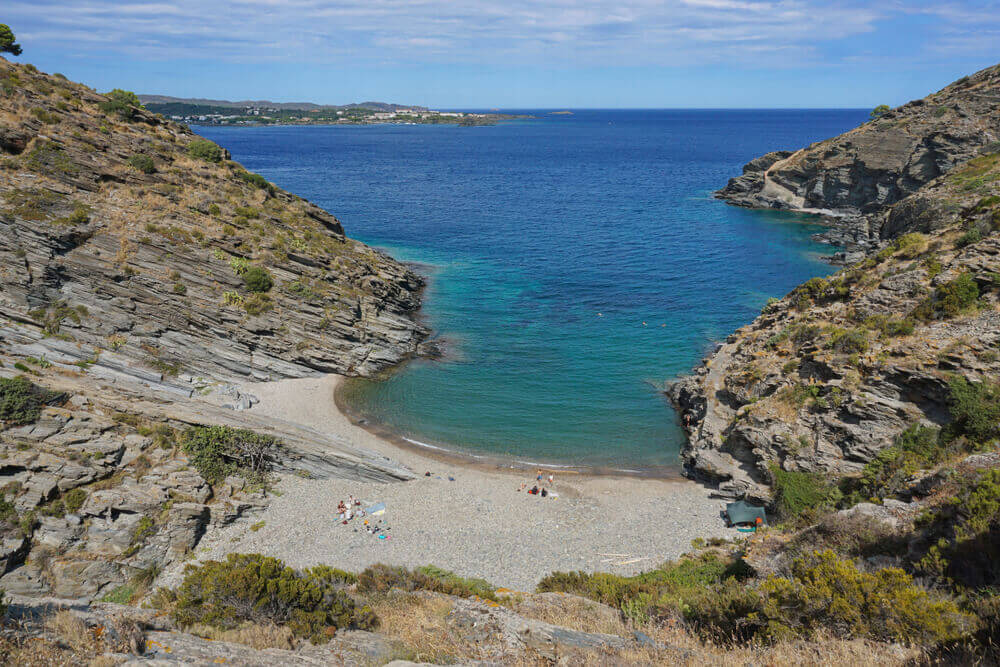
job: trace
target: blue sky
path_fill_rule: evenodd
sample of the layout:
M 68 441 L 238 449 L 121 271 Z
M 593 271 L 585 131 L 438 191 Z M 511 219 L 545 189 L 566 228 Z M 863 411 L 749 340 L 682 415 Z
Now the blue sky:
M 545 3 L 526 0 L 181 0 L 98 2 L 94 1 L 4 0 L 0 20 L 13 28 L 26 52 L 19 59 L 104 90 L 114 87 L 179 96 L 331 103 L 378 100 L 445 108 L 722 107 L 867 107 L 884 102 L 894 106 L 938 89 L 964 75 L 1000 61 L 1000 2 L 909 2 L 886 0 L 877 4 L 815 0 L 553 0 Z

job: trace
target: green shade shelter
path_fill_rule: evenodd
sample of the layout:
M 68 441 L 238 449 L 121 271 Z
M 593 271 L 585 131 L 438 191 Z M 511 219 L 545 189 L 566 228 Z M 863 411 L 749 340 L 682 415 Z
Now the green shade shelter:
M 725 512 L 727 519 L 730 525 L 740 525 L 745 524 L 756 525 L 756 521 L 759 516 L 763 524 L 767 525 L 767 520 L 764 508 L 751 505 L 745 501 L 741 500 L 733 503 L 727 503 Z

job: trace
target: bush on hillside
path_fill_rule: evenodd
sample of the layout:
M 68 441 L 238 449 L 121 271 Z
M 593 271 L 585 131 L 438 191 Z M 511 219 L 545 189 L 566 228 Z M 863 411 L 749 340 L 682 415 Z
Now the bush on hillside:
M 977 305 L 980 294 L 978 287 L 970 273 L 963 273 L 938 288 L 933 296 L 922 303 L 914 311 L 914 316 L 923 319 L 939 319 L 957 316 Z
M 412 570 L 402 567 L 376 564 L 367 568 L 357 576 L 357 591 L 362 592 L 374 592 L 383 593 L 393 589 L 407 591 L 426 590 L 461 597 L 477 597 L 496 600 L 496 587 L 481 578 L 464 578 L 452 572 L 433 566 L 423 566 Z
M 625 618 L 640 625 L 651 620 L 685 620 L 702 635 L 727 641 L 737 637 L 746 638 L 753 634 L 752 627 L 742 620 L 759 605 L 759 596 L 743 583 L 752 572 L 741 560 L 721 556 L 715 552 L 709 551 L 693 557 L 685 557 L 678 561 L 665 563 L 656 569 L 627 577 L 609 573 L 555 572 L 543 578 L 536 587 L 538 592 L 565 592 L 588 598 L 619 609 Z
M 933 596 L 913 583 L 912 577 L 900 568 L 883 568 L 871 573 L 861 571 L 852 560 L 839 558 L 834 552 L 827 550 L 794 560 L 790 578 L 771 576 L 761 585 L 764 601 L 762 612 L 766 636 L 774 640 L 802 637 L 810 638 L 820 633 L 852 638 L 865 637 L 882 641 L 895 641 L 929 645 L 960 638 L 973 627 L 973 618 L 959 610 L 954 601 Z
M 836 328 L 831 332 L 828 347 L 842 354 L 858 354 L 866 352 L 869 344 L 867 335 L 862 329 L 844 329 Z
M 0 378 L 0 423 L 9 426 L 21 425 L 33 423 L 38 419 L 44 406 L 57 400 L 62 395 L 57 392 L 51 392 L 35 385 L 22 375 L 12 378 Z
M 822 475 L 797 471 L 786 471 L 773 464 L 770 469 L 772 477 L 772 490 L 774 511 L 779 519 L 786 521 L 799 520 L 808 521 L 814 518 L 818 510 L 831 506 L 839 499 L 839 490 L 828 482 Z
M 997 436 L 1000 425 L 1000 385 L 985 381 L 973 383 L 960 376 L 955 376 L 949 382 L 949 410 L 953 419 L 947 428 L 949 436 L 965 435 L 976 442 L 983 443 Z
M 923 517 L 926 539 L 925 552 L 917 564 L 917 569 L 924 573 L 970 589 L 981 589 L 986 593 L 993 592 L 1000 577 L 1000 469 L 992 469 L 984 472 L 962 485 L 955 495 Z
M 223 426 L 197 426 L 186 430 L 182 440 L 182 448 L 195 468 L 206 481 L 213 484 L 220 482 L 227 476 L 233 474 L 239 475 L 254 483 L 264 483 L 273 461 L 276 450 L 281 443 L 275 438 L 250 431 Z
M 236 177 L 257 188 L 265 190 L 272 194 L 274 193 L 275 187 L 262 176 L 259 174 L 243 170 L 239 170 L 235 172 Z
M 873 459 L 866 464 L 859 479 L 847 481 L 851 501 L 848 505 L 873 499 L 880 499 L 896 493 L 907 479 L 919 470 L 928 468 L 942 461 L 948 450 L 942 442 L 937 428 L 913 424 L 898 436 L 893 445 L 878 452 Z
M 190 157 L 203 160 L 214 163 L 218 163 L 222 161 L 223 157 L 223 152 L 221 148 L 213 142 L 205 139 L 194 139 L 188 146 L 187 152 Z
M 245 270 L 242 275 L 247 289 L 256 293 L 267 293 L 273 286 L 273 279 L 268 271 L 260 267 L 255 266 Z
M 155 173 L 156 170 L 154 162 L 148 155 L 141 154 L 137 154 L 130 157 L 127 162 L 131 167 L 143 173 L 148 174 Z
M 114 89 L 105 95 L 107 99 L 99 103 L 100 110 L 106 114 L 115 114 L 125 120 L 130 120 L 135 117 L 137 110 L 143 108 L 139 99 L 134 92 L 119 89 Z
M 308 638 L 312 643 L 326 643 L 338 629 L 374 629 L 379 621 L 369 607 L 361 606 L 342 589 L 342 584 L 331 579 L 332 569 L 321 567 L 298 571 L 286 566 L 281 560 L 256 554 L 229 554 L 225 561 L 208 561 L 199 566 L 186 566 L 184 580 L 175 594 L 161 593 L 159 599 L 172 598 L 172 617 L 183 627 L 201 624 L 224 630 L 234 629 L 246 622 L 286 626 L 298 637 Z

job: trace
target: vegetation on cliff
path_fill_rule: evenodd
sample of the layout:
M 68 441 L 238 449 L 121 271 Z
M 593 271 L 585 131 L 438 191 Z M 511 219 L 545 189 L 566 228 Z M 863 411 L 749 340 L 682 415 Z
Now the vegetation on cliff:
M 52 337 L 92 351 L 97 364 L 106 350 L 125 357 L 131 367 L 211 379 L 286 377 L 321 372 L 368 375 L 414 354 L 426 333 L 412 318 L 423 280 L 385 255 L 345 237 L 339 221 L 316 206 L 279 189 L 231 160 L 223 148 L 145 110 L 132 92 L 116 89 L 104 96 L 63 78 L 0 59 L 0 115 L 4 118 L 0 138 L 0 316 L 42 347 L 59 347 Z

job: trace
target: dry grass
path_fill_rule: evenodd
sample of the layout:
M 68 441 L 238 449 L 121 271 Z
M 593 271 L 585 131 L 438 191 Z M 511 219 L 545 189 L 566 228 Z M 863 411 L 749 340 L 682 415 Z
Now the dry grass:
M 802 665 L 836 667 L 888 667 L 893 665 L 920 664 L 923 654 L 918 650 L 900 646 L 860 640 L 820 640 L 812 642 L 788 642 L 775 645 L 748 645 L 733 647 L 721 647 L 703 643 L 681 627 L 646 627 L 644 632 L 662 644 L 663 648 L 635 646 L 622 650 L 575 652 L 559 655 L 562 662 L 582 667 L 600 667 L 611 665 L 657 666 L 661 665 L 706 666 L 727 667 L 731 665 Z M 527 665 L 534 664 L 532 656 L 525 656 L 524 660 L 514 664 Z
M 80 664 L 79 660 L 75 660 L 72 652 L 49 641 L 35 637 L 26 638 L 0 637 L 0 664 L 7 665 L 16 665 L 20 667 L 44 667 Z
M 69 610 L 60 610 L 45 622 L 46 629 L 56 635 L 60 641 L 75 652 L 92 652 L 96 650 L 97 641 L 93 632 L 89 630 L 83 620 Z
M 273 648 L 291 650 L 295 648 L 297 643 L 289 627 L 266 624 L 246 623 L 235 629 L 229 630 L 220 630 L 210 626 L 198 625 L 191 627 L 188 631 L 198 636 L 212 640 L 243 644 L 258 650 Z
M 550 593 L 530 596 L 513 604 L 512 609 L 521 616 L 547 623 L 585 632 L 609 634 L 624 636 L 629 636 L 628 629 L 622 621 L 617 610 L 585 598 L 562 593 Z
M 493 647 L 476 645 L 462 638 L 446 621 L 455 604 L 447 597 L 409 593 L 374 596 L 367 601 L 380 619 L 379 632 L 402 643 L 406 650 L 404 658 L 416 662 L 449 662 L 458 659 L 488 659 L 489 648 L 503 650 L 499 645 Z

